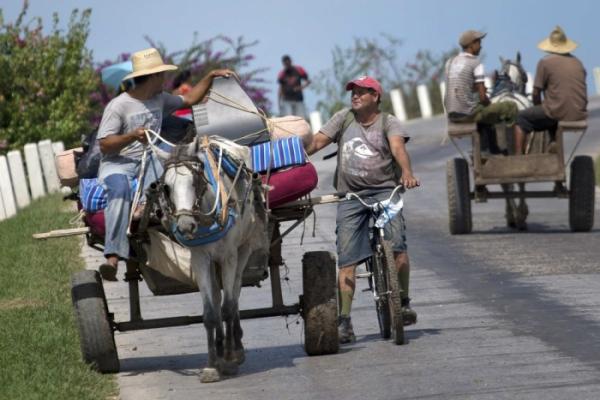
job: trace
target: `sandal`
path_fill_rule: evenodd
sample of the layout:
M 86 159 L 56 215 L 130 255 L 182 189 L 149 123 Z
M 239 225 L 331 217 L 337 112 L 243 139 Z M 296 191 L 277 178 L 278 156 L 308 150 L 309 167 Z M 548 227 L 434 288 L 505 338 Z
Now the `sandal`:
M 117 266 L 112 264 L 108 262 L 102 264 L 99 268 L 99 272 L 103 280 L 116 282 L 117 280 Z

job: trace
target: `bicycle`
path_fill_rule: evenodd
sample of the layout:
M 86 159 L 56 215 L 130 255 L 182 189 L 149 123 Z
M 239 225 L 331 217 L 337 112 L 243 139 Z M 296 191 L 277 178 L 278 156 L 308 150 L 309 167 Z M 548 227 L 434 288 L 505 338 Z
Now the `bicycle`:
M 372 293 L 375 301 L 379 326 L 382 338 L 387 339 L 391 337 L 396 345 L 401 345 L 405 343 L 404 326 L 401 303 L 401 295 L 402 291 L 395 266 L 394 254 L 390 242 L 384 238 L 384 227 L 403 206 L 402 196 L 395 204 L 392 200 L 398 192 L 404 192 L 404 188 L 401 184 L 395 188 L 388 199 L 368 204 L 358 194 L 350 192 L 335 194 L 339 198 L 349 200 L 356 199 L 366 208 L 370 210 L 371 222 L 370 226 L 373 255 L 366 260 L 366 273 L 356 274 L 356 278 L 367 278 L 369 283 L 369 289 Z

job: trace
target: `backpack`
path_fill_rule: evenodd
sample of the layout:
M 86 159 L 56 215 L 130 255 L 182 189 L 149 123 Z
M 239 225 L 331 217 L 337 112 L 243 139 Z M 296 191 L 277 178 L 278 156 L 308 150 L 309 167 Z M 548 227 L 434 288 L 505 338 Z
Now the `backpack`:
M 345 114 L 344 120 L 337 136 L 337 143 L 339 144 L 345 132 L 353 121 L 355 120 L 355 115 L 351 109 Z M 389 142 L 387 139 L 387 119 L 389 114 L 385 112 L 381 112 L 381 120 L 383 128 L 382 134 L 386 137 L 386 141 L 389 148 Z M 338 171 L 341 159 L 341 152 L 338 148 L 337 155 L 337 162 L 335 171 L 333 179 L 333 185 L 337 190 L 338 176 Z M 393 170 L 396 182 L 400 182 L 399 181 L 402 175 L 402 170 L 394 158 L 393 163 Z M 325 157 L 329 158 L 336 154 L 331 154 Z M 390 151 L 391 154 L 391 148 Z M 392 156 L 393 159 L 393 153 Z

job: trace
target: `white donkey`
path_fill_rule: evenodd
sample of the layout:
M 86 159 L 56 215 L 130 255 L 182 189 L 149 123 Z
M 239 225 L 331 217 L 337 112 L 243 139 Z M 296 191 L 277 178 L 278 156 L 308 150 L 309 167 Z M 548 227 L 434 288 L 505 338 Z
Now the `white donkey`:
M 191 249 L 191 266 L 203 299 L 203 321 L 207 333 L 208 355 L 208 364 L 201 372 L 201 382 L 213 382 L 221 380 L 221 375 L 235 374 L 239 365 L 245 360 L 238 303 L 241 289 L 243 271 L 250 258 L 267 260 L 269 245 L 267 229 L 267 214 L 262 201 L 260 179 L 256 179 L 249 170 L 238 166 L 233 167 L 234 179 L 224 173 L 226 160 L 221 158 L 224 142 L 205 138 L 203 143 L 197 138 L 190 144 L 176 147 L 171 155 L 159 154 L 160 158 L 165 159 L 165 171 L 161 181 L 164 191 L 165 214 L 169 214 L 167 226 L 181 244 Z
M 514 61 L 500 57 L 501 66 L 501 70 L 495 73 L 494 87 L 491 96 L 491 102 L 493 103 L 510 101 L 516 104 L 519 111 L 523 110 L 532 106 L 532 102 L 528 99 L 526 91 L 528 77 L 526 72 L 521 63 L 521 55 L 518 51 Z M 527 228 L 526 220 L 529 211 L 524 196 L 520 196 L 518 206 L 513 198 L 506 198 L 506 214 L 507 224 L 512 227 L 522 230 Z M 508 132 L 503 132 L 500 136 L 504 142 L 502 146 L 508 152 L 513 134 L 513 130 L 509 128 Z M 511 183 L 501 185 L 504 192 L 513 192 L 513 186 Z M 519 192 L 523 194 L 525 187 L 525 183 L 519 183 Z M 512 137 L 506 137 L 507 133 Z

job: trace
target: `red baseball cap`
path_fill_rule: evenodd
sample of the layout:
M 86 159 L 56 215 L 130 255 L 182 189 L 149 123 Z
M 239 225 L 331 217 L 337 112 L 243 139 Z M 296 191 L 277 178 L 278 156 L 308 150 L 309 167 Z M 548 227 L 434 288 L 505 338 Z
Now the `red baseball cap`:
M 375 79 L 371 77 L 367 76 L 362 76 L 351 81 L 346 84 L 346 90 L 348 91 L 352 90 L 355 85 L 360 87 L 372 89 L 376 91 L 381 97 L 382 91 L 381 84 Z

